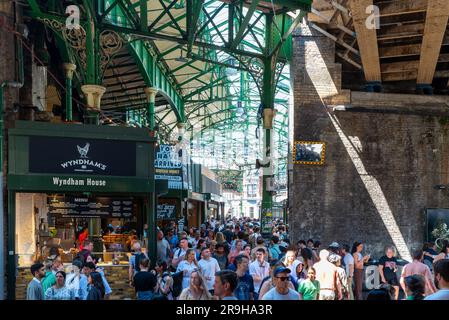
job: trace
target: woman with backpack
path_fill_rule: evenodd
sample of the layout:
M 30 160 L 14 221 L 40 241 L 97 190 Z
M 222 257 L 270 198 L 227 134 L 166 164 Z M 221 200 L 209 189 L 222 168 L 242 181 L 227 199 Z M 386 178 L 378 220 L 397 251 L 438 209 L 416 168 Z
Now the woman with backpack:
M 166 262 L 161 261 L 157 261 L 155 269 L 157 273 L 157 281 L 158 285 L 157 288 L 157 292 L 161 295 L 165 296 L 169 300 L 174 300 L 175 295 L 173 291 L 173 282 L 172 273 L 168 270 L 168 266 Z

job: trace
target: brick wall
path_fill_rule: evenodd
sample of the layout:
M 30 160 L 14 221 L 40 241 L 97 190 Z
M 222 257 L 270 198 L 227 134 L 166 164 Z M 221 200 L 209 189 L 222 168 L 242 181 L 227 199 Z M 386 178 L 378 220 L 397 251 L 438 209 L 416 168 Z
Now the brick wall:
M 297 31 L 294 38 L 292 69 L 294 96 L 294 140 L 324 141 L 326 145 L 325 166 L 294 165 L 290 194 L 292 198 L 290 221 L 292 240 L 313 238 L 322 240 L 324 247 L 334 241 L 351 244 L 355 241 L 365 242 L 367 251 L 379 258 L 384 246 L 393 243 L 410 247 L 421 246 L 425 235 L 425 219 L 424 208 L 429 207 L 449 207 L 449 197 L 442 192 L 434 189 L 435 184 L 449 184 L 449 127 L 441 115 L 446 114 L 448 100 L 444 97 L 419 97 L 411 95 L 397 95 L 354 93 L 341 89 L 341 69 L 334 61 L 334 45 L 331 40 L 311 32 L 307 36 L 297 37 L 304 29 L 303 25 L 301 30 Z M 332 105 L 343 105 L 354 108 L 346 111 L 334 111 Z M 322 69 L 325 64 L 329 70 Z
M 0 1 L 0 84 L 6 81 L 15 80 L 16 75 L 15 72 L 14 41 L 14 37 L 12 33 L 3 28 L 6 24 L 12 26 L 14 21 L 13 14 L 13 1 Z M 18 89 L 9 88 L 5 88 L 4 93 L 4 125 L 6 129 L 10 126 L 8 120 L 14 117 L 13 113 L 11 111 L 13 104 L 18 101 Z M 7 213 L 6 209 L 7 205 L 7 193 L 3 192 L 2 196 L 3 202 L 3 211 L 0 211 L 0 214 L 3 214 L 4 221 L 3 228 L 0 233 L 4 240 L 4 246 L 0 248 L 0 262 L 6 270 L 6 256 L 7 234 L 6 230 L 7 222 Z M 7 157 L 7 137 L 4 130 L 3 133 L 4 137 L 3 150 L 3 156 L 4 158 L 2 171 L 3 173 L 7 172 L 7 165 L 6 161 Z M 5 274 L 4 288 L 0 288 L 6 298 L 6 284 L 7 282 Z M 6 189 L 6 179 L 3 179 L 4 192 Z

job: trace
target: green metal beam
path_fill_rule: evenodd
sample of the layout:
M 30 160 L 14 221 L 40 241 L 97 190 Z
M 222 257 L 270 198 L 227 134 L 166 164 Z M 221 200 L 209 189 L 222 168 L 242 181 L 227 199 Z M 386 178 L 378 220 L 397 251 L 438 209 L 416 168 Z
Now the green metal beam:
M 185 121 L 184 108 L 184 103 L 179 92 L 178 93 L 174 86 L 168 79 L 166 75 L 164 74 L 156 63 L 155 58 L 149 53 L 147 48 L 142 40 L 138 40 L 128 45 L 131 54 L 137 63 L 147 85 L 151 87 L 157 87 L 164 96 L 168 98 L 168 102 L 175 112 L 177 119 L 181 122 Z
M 203 7 L 204 0 L 187 0 L 187 36 L 187 54 L 189 55 L 192 50 L 193 43 L 195 36 L 200 15 L 202 11 Z
M 153 32 L 157 33 L 167 28 L 168 27 L 172 27 L 173 24 L 172 21 L 171 21 L 153 30 Z M 185 18 L 186 18 L 186 14 L 183 14 L 175 18 L 175 21 L 179 22 L 181 20 Z
M 260 0 L 252 0 L 249 8 L 245 17 L 245 18 L 241 24 L 240 23 L 239 29 L 230 47 L 233 49 L 235 49 L 243 37 L 245 31 L 251 19 L 257 8 L 258 3 L 259 4 Z
M 217 66 L 212 66 L 214 67 L 205 70 L 199 73 L 195 76 L 186 80 L 183 82 L 178 84 L 178 88 L 179 88 L 188 83 L 194 80 L 196 80 L 201 77 L 217 69 Z
M 142 32 L 139 30 L 134 29 L 115 25 L 107 23 L 103 23 L 102 27 L 108 30 L 112 30 L 140 38 L 140 39 L 157 40 L 162 40 L 169 41 L 185 45 L 186 45 L 188 40 L 174 36 L 160 34 L 148 31 L 149 32 Z M 224 47 L 214 44 L 201 41 L 194 41 L 193 46 L 199 47 L 234 54 L 251 57 L 259 58 L 263 58 L 263 54 L 236 49 L 232 49 Z
M 140 25 L 141 31 L 146 31 L 148 26 L 148 1 L 146 0 L 141 0 L 139 1 L 140 9 Z
M 227 77 L 223 77 L 215 80 L 206 86 L 200 88 L 188 94 L 183 98 L 186 99 L 186 100 L 202 92 L 203 92 L 208 89 L 212 88 L 221 81 L 226 80 Z
M 274 55 L 276 52 L 276 51 L 280 49 L 283 44 L 296 28 L 302 21 L 305 16 L 306 16 L 308 12 L 306 11 L 300 11 L 300 12 L 291 25 L 288 31 L 283 34 L 282 37 L 275 47 L 270 53 L 270 56 Z

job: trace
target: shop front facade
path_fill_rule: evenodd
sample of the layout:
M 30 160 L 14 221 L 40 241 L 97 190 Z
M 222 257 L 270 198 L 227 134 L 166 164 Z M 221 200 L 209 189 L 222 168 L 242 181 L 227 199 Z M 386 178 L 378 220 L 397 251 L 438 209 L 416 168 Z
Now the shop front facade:
M 185 150 L 173 145 L 161 145 L 156 148 L 155 159 L 155 177 L 156 181 L 168 181 L 168 193 L 160 196 L 157 200 L 158 205 L 157 210 L 157 225 L 164 230 L 174 221 L 178 224 L 178 230 L 191 227 L 198 228 L 207 220 L 209 216 L 213 216 L 218 220 L 223 214 L 223 200 L 221 196 L 221 186 L 218 181 L 213 172 L 202 165 L 191 161 L 189 156 Z
M 8 281 L 7 290 L 9 299 L 24 298 L 30 265 L 37 261 L 44 261 L 51 252 L 58 252 L 64 264 L 70 265 L 75 255 L 79 252 L 82 239 L 86 238 L 94 242 L 93 253 L 106 273 L 111 275 L 111 287 L 118 298 L 125 298 L 128 263 L 131 239 L 144 240 L 145 225 L 149 225 L 150 242 L 154 236 L 152 229 L 155 224 L 154 204 L 155 190 L 153 163 L 155 139 L 150 137 L 147 130 L 141 129 L 73 124 L 55 124 L 24 121 L 17 121 L 9 131 L 8 214 Z

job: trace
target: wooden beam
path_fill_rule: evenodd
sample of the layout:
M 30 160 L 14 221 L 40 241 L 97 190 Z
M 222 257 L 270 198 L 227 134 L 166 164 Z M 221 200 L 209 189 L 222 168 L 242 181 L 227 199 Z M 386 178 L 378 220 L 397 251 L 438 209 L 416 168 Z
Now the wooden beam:
M 400 0 L 391 1 L 381 2 L 376 3 L 380 10 L 380 16 L 383 17 L 396 15 L 416 13 L 421 12 L 425 12 L 427 8 L 427 0 L 406 0 L 408 1 Z
M 352 13 L 353 22 L 355 29 L 360 53 L 366 81 L 373 82 L 381 82 L 381 72 L 377 39 L 376 28 L 370 29 L 366 27 L 366 22 L 370 15 L 366 13 L 366 8 L 371 5 L 373 5 L 373 0 L 352 0 L 349 2 Z
M 379 48 L 379 52 L 380 58 L 386 58 L 403 57 L 408 56 L 419 55 L 421 51 L 421 44 L 413 44 L 411 45 L 403 45 L 387 47 L 381 47 Z
M 430 84 L 432 83 L 442 44 L 449 18 L 449 8 L 447 0 L 428 0 L 428 4 L 424 34 L 422 45 L 417 81 L 418 84 Z
M 412 71 L 418 71 L 420 61 L 418 60 L 412 60 L 410 61 L 402 61 L 398 62 L 386 63 L 381 64 L 381 70 L 382 74 L 387 73 L 398 73 Z M 445 63 L 449 62 L 449 54 L 440 54 L 437 60 L 438 63 Z
M 408 71 L 396 73 L 390 73 L 382 74 L 382 80 L 383 82 L 394 81 L 400 81 L 413 80 L 417 79 L 418 73 L 417 69 L 416 71 Z M 439 70 L 441 71 L 436 71 L 434 75 L 434 78 L 449 78 L 449 70 Z
M 398 81 L 415 80 L 417 77 L 417 70 L 415 71 L 409 71 L 397 73 L 392 73 L 382 74 L 382 81 L 385 82 L 394 81 Z
M 381 69 L 382 75 L 386 73 L 399 73 L 413 71 L 418 71 L 419 61 L 415 60 L 417 61 L 405 61 L 382 64 Z
M 381 27 L 378 33 L 378 41 L 383 41 L 388 40 L 405 38 L 422 36 L 424 32 L 424 23 L 417 23 L 413 24 L 397 25 L 381 26 Z
M 324 35 L 329 38 L 336 42 L 338 44 L 346 48 L 347 50 L 352 52 L 357 55 L 360 55 L 359 51 L 354 48 L 346 43 L 342 40 L 331 34 L 322 28 L 315 24 L 311 22 L 310 21 L 310 26 Z

